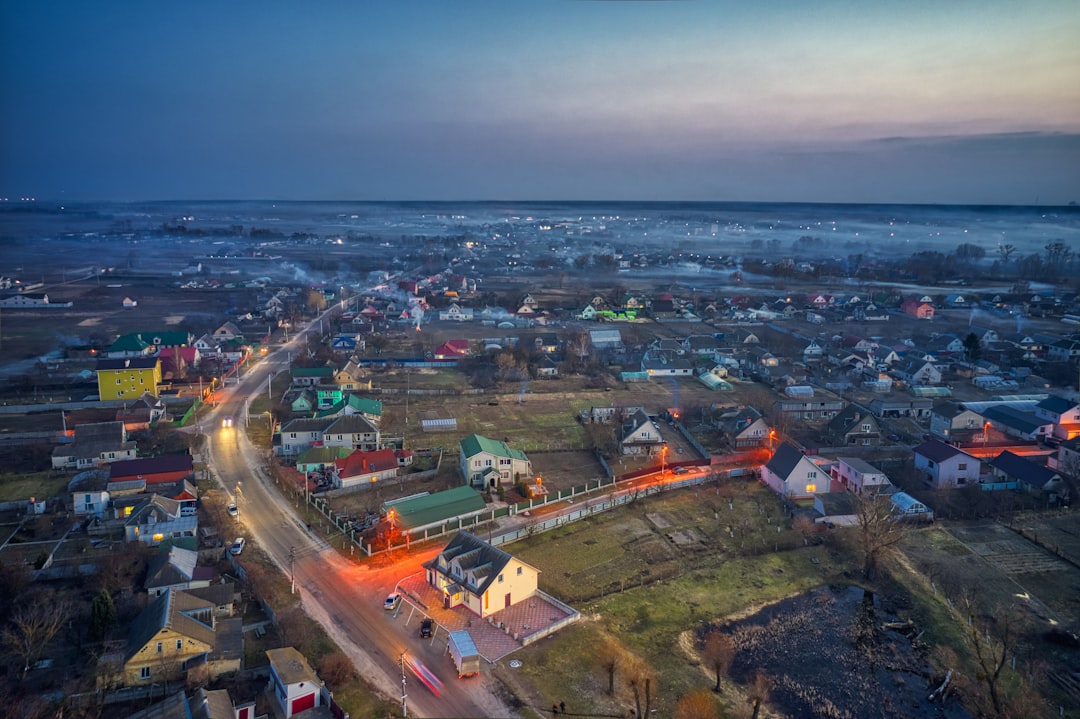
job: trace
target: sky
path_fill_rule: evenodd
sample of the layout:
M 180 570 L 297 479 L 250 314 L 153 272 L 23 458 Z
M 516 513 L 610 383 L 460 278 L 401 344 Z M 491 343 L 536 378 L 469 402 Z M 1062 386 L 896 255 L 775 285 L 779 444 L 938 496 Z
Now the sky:
M 214 199 L 383 200 L 655 200 L 1060 205 L 1080 200 L 1080 4 L 1074 0 L 890 1 L 565 0 L 296 2 L 187 0 L 181 3 L 0 0 L 0 196 L 63 202 Z

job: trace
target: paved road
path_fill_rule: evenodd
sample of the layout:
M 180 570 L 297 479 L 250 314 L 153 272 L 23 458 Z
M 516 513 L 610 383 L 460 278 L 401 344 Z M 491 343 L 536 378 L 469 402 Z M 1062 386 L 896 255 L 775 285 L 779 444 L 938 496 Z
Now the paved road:
M 235 497 L 240 511 L 238 532 L 249 539 L 248 552 L 257 546 L 288 574 L 292 554 L 292 569 L 305 611 L 318 621 L 354 661 L 362 676 L 389 697 L 401 697 L 400 657 L 403 651 L 419 659 L 443 681 L 444 690 L 438 698 L 410 675 L 406 686 L 409 716 L 503 717 L 516 715 L 496 697 L 495 681 L 486 673 L 477 680 L 457 680 L 445 652 L 445 635 L 437 634 L 433 640 L 419 640 L 418 631 L 421 614 L 405 602 L 397 612 L 385 612 L 381 603 L 399 579 L 421 569 L 419 564 L 430 557 L 401 552 L 386 569 L 367 568 L 344 558 L 308 530 L 295 513 L 293 502 L 279 494 L 262 468 L 264 460 L 248 440 L 243 428 L 247 400 L 265 391 L 270 374 L 288 370 L 288 352 L 296 352 L 302 341 L 302 334 L 248 369 L 240 382 L 219 392 L 219 406 L 200 419 L 208 434 L 208 461 L 222 486 Z M 234 417 L 234 428 L 221 427 L 223 417 Z

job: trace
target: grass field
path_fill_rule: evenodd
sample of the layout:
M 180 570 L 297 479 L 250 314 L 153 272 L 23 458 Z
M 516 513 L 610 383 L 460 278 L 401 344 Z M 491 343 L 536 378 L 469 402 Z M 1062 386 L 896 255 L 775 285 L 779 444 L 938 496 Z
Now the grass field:
M 38 472 L 21 474 L 0 474 L 0 502 L 27 500 L 31 497 L 44 498 L 65 498 L 67 494 L 67 485 L 72 475 L 47 471 Z

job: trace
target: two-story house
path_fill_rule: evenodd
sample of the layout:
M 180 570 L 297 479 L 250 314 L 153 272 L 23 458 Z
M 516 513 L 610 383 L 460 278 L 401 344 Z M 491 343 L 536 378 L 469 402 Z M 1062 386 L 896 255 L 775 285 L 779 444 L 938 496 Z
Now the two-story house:
M 1052 435 L 1054 439 L 1064 441 L 1080 435 L 1080 403 L 1055 395 L 1051 395 L 1038 403 L 1035 408 L 1035 414 L 1041 420 L 1046 420 L 1053 423 Z
M 618 440 L 623 454 L 652 454 L 660 450 L 664 443 L 659 426 L 642 408 L 638 408 L 623 422 L 618 431 Z
M 931 438 L 914 448 L 914 466 L 923 476 L 925 481 L 935 489 L 946 489 L 965 486 L 978 481 L 981 470 L 981 463 L 979 459 L 950 445 Z
M 831 442 L 838 445 L 879 446 L 881 441 L 881 431 L 878 421 L 868 409 L 854 403 L 849 405 L 839 412 L 826 425 L 825 432 Z
M 495 488 L 500 482 L 510 484 L 522 478 L 529 479 L 532 475 L 531 462 L 523 451 L 510 448 L 504 442 L 474 434 L 460 440 L 460 466 L 463 477 L 472 486 Z
M 459 532 L 435 558 L 424 564 L 427 583 L 441 593 L 444 608 L 463 607 L 482 618 L 527 599 L 537 594 L 539 570 L 466 532 Z
M 835 464 L 831 467 L 830 472 L 832 478 L 840 483 L 849 491 L 860 496 L 865 491 L 881 491 L 892 486 L 886 474 L 861 458 L 853 457 L 838 457 Z
M 973 436 L 983 431 L 984 420 L 981 414 L 966 408 L 962 404 L 950 401 L 943 401 L 934 405 L 931 412 L 930 421 L 930 434 L 934 437 L 948 443 L 970 441 Z

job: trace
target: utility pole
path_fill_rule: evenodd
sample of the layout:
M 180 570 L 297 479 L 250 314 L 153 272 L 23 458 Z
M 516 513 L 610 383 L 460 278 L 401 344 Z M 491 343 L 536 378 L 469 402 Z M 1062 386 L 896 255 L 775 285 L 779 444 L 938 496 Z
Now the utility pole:
M 405 655 L 403 652 L 399 658 L 401 673 L 401 684 L 402 682 L 401 696 L 402 718 L 407 717 L 407 707 L 406 700 L 407 696 L 406 691 L 406 677 L 404 659 Z
M 295 557 L 295 547 L 290 545 L 289 556 L 289 569 L 291 585 L 291 593 L 295 594 L 295 576 L 293 570 L 293 564 Z

